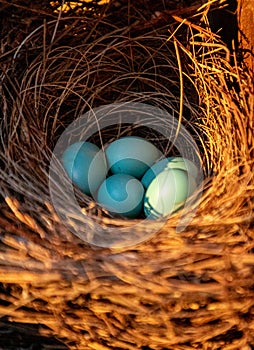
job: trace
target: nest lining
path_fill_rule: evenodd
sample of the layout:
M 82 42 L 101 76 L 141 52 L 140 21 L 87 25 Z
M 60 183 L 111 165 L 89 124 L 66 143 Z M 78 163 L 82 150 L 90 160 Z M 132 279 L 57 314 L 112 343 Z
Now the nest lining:
M 103 32 L 108 27 L 107 34 L 101 35 L 99 25 L 92 41 L 65 46 L 45 46 L 43 51 L 34 53 L 26 71 L 13 81 L 6 76 L 3 85 L 3 114 L 1 138 L 1 159 L 3 167 L 0 173 L 3 202 L 0 221 L 1 235 L 1 276 L 3 295 L 9 305 L 2 308 L 2 314 L 11 321 L 45 325 L 40 334 L 56 336 L 72 349 L 191 349 L 195 348 L 218 349 L 231 349 L 248 348 L 254 341 L 251 331 L 253 324 L 253 189 L 253 133 L 251 117 L 251 77 L 240 65 L 229 65 L 226 49 L 215 35 L 199 26 L 192 27 L 191 22 L 181 25 L 192 33 L 186 46 L 177 37 L 169 39 L 168 26 L 129 34 L 128 27 L 112 30 L 112 24 L 102 23 Z M 206 178 L 204 191 L 196 215 L 186 230 L 179 235 L 174 230 L 180 214 L 170 218 L 158 234 L 149 241 L 128 249 L 112 250 L 89 246 L 68 231 L 56 215 L 50 203 L 47 173 L 52 150 L 59 136 L 70 122 L 89 108 L 116 101 L 143 100 L 145 94 L 150 103 L 161 105 L 178 115 L 181 104 L 181 87 L 178 82 L 182 76 L 184 84 L 184 117 L 182 123 L 191 130 L 199 145 L 203 159 Z M 33 40 L 43 42 L 43 31 L 37 31 Z M 91 203 L 90 215 L 103 215 Z M 20 67 L 16 59 L 13 74 L 20 73 Z M 54 32 L 54 24 L 46 27 L 49 32 Z M 125 221 L 119 220 L 114 225 L 126 225 Z M 181 55 L 180 68 L 176 53 Z M 105 224 L 113 224 L 109 219 Z

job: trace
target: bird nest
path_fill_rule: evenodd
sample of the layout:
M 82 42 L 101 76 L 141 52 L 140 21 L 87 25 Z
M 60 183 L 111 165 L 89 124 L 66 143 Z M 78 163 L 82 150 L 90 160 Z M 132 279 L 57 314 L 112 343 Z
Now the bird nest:
M 1 213 L 0 220 L 1 239 L 0 292 L 1 328 L 5 338 L 14 329 L 32 337 L 37 333 L 44 337 L 44 349 L 53 348 L 45 339 L 54 337 L 62 343 L 54 343 L 54 348 L 85 349 L 156 349 L 252 349 L 254 344 L 253 223 L 253 84 L 251 75 L 246 68 L 208 28 L 207 14 L 218 1 L 213 1 L 183 10 L 146 9 L 142 12 L 138 6 L 132 7 L 113 1 L 96 15 L 91 11 L 86 15 L 58 12 L 40 24 L 36 22 L 30 32 L 3 55 L 1 83 L 1 119 L 0 170 Z M 138 135 L 152 141 L 167 155 L 178 155 L 177 140 L 187 148 L 186 156 L 199 161 L 203 175 L 196 200 L 163 222 L 115 218 L 104 210 L 92 199 L 75 189 L 75 197 L 79 207 L 74 207 L 66 189 L 68 182 L 63 173 L 49 186 L 52 163 L 58 143 L 67 128 L 81 116 L 85 116 L 86 130 L 95 125 L 97 129 L 89 136 L 93 142 L 104 144 L 123 135 Z M 118 115 L 118 122 L 101 129 L 95 110 L 106 111 L 103 120 L 107 120 L 108 112 L 120 105 L 129 110 L 140 104 L 163 111 L 162 115 L 131 122 Z M 106 236 L 111 228 L 121 241 L 94 240 L 100 226 Z M 172 140 L 156 129 L 154 125 L 162 125 L 164 130 L 174 131 Z M 178 229 L 183 216 L 185 210 L 188 220 L 182 229 Z M 134 233 L 132 241 L 120 239 Z M 77 132 L 75 137 L 82 139 L 82 132 Z M 15 346 L 23 344 L 20 337 Z M 50 10 L 43 8 L 43 16 Z M 92 118 L 86 117 L 92 110 Z

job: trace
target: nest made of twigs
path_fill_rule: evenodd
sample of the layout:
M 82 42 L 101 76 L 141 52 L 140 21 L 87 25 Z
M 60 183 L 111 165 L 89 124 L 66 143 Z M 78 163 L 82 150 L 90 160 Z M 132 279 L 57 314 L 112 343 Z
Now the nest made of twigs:
M 178 16 L 170 17 L 169 12 L 137 22 L 137 12 L 131 22 L 117 27 L 105 10 L 103 17 L 74 20 L 69 17 L 43 23 L 11 53 L 11 65 L 5 64 L 1 90 L 2 105 L 0 171 L 2 201 L 0 222 L 1 236 L 1 265 L 0 269 L 1 293 L 1 316 L 10 321 L 39 325 L 40 333 L 45 336 L 55 336 L 72 349 L 251 349 L 254 342 L 253 331 L 253 262 L 253 84 L 252 79 L 245 67 L 230 57 L 228 49 L 207 26 L 207 11 L 215 1 L 211 1 L 198 10 L 194 16 L 184 20 Z M 71 122 L 92 108 L 113 103 L 128 101 L 143 102 L 166 109 L 192 134 L 199 147 L 204 173 L 203 192 L 195 216 L 183 232 L 175 232 L 181 211 L 170 217 L 160 230 L 149 240 L 128 248 L 106 249 L 87 244 L 70 231 L 56 213 L 52 204 L 48 184 L 48 173 L 53 150 L 60 136 Z M 109 217 L 91 200 L 77 192 L 77 196 L 84 206 L 79 219 L 85 211 L 92 217 L 98 216 L 107 225 L 114 225 L 119 228 L 132 225 L 131 221 Z M 108 138 L 126 133 L 145 132 L 129 127 L 106 130 Z M 168 144 L 148 130 L 146 136 L 162 147 Z M 68 198 L 63 197 L 63 207 L 69 220 Z

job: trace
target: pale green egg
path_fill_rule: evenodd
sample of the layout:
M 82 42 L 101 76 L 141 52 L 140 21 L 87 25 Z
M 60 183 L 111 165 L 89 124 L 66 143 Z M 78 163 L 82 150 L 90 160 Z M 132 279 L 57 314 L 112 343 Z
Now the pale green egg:
M 188 172 L 192 177 L 197 178 L 199 171 L 196 165 L 188 159 L 180 157 L 168 157 L 170 158 L 165 158 L 152 165 L 145 173 L 142 178 L 141 181 L 144 187 L 147 188 L 154 178 L 161 172 L 168 169 L 180 169 Z
M 193 176 L 189 175 L 186 171 L 179 169 L 166 169 L 158 174 L 151 182 L 148 187 L 145 194 L 144 199 L 144 212 L 146 216 L 150 219 L 156 219 L 168 216 L 176 211 L 181 208 L 184 203 L 189 196 L 194 192 L 197 186 L 196 182 Z

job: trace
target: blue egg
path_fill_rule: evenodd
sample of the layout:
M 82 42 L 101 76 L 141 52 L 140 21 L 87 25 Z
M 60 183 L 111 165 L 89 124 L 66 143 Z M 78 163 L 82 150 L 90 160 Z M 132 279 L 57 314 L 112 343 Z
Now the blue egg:
M 105 178 L 108 170 L 105 155 L 97 146 L 89 142 L 76 142 L 68 147 L 65 151 L 62 156 L 62 162 L 65 170 L 70 178 L 81 190 L 83 192 L 88 195 L 93 195 L 96 191 Z
M 97 200 L 100 205 L 104 207 L 113 214 L 130 218 L 135 218 L 141 213 L 143 205 L 144 189 L 140 181 L 130 175 L 124 174 L 116 174 L 109 177 L 103 182 L 98 191 L 97 196 Z
M 146 216 L 150 219 L 156 219 L 168 216 L 176 211 L 181 208 L 188 197 L 193 193 L 196 188 L 196 182 L 194 178 L 185 171 L 180 169 L 168 169 L 161 172 L 152 180 L 147 189 L 144 198 L 144 212 Z
M 123 137 L 109 144 L 105 151 L 108 163 L 110 169 L 113 174 L 128 174 L 133 176 L 137 178 L 141 178 L 141 177 L 150 166 L 162 156 L 162 153 L 150 142 L 140 137 L 132 136 L 126 136 L 128 137 Z
M 199 172 L 197 167 L 194 163 L 187 159 L 180 157 L 168 157 L 170 158 L 165 158 L 156 163 L 149 168 L 144 175 L 141 180 L 142 183 L 145 188 L 147 188 L 154 178 L 161 172 L 168 169 L 179 169 L 187 171 L 192 177 L 197 178 Z

